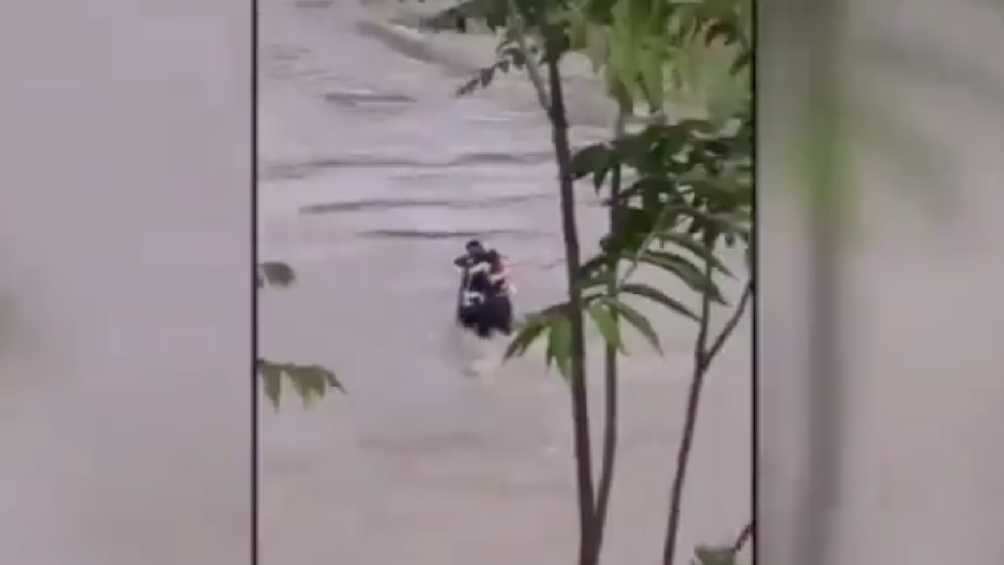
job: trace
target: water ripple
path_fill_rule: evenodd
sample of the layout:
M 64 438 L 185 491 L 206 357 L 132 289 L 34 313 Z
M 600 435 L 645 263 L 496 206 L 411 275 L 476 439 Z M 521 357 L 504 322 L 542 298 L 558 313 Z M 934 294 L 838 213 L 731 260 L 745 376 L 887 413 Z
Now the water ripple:
M 555 195 L 547 194 L 532 194 L 526 195 L 507 196 L 464 201 L 440 199 L 370 199 L 309 205 L 300 208 L 300 213 L 316 214 L 367 211 L 382 211 L 405 208 L 445 208 L 459 210 L 485 209 L 520 204 L 545 199 L 553 199 Z
M 327 101 L 343 106 L 350 107 L 357 107 L 364 104 L 399 105 L 415 104 L 416 99 L 407 95 L 390 93 L 385 94 L 373 92 L 345 91 L 334 91 L 323 94 L 323 98 Z
M 485 151 L 466 153 L 445 161 L 431 161 L 405 157 L 361 155 L 315 159 L 298 163 L 275 163 L 264 167 L 261 176 L 263 180 L 300 179 L 326 169 L 341 168 L 386 168 L 395 167 L 420 168 L 444 168 L 485 165 L 516 165 L 539 164 L 550 162 L 553 158 L 551 151 L 515 153 Z
M 503 229 L 487 230 L 405 230 L 395 229 L 381 229 L 379 230 L 368 230 L 357 232 L 360 237 L 383 239 L 422 239 L 431 240 L 454 239 L 487 239 L 493 237 L 511 237 L 517 239 L 536 239 L 548 236 L 543 232 L 528 230 L 507 230 Z

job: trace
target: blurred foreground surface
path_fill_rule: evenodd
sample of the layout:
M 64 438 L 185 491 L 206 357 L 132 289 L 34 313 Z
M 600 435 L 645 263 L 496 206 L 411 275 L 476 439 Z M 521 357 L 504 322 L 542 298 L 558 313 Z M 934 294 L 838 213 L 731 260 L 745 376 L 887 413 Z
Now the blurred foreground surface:
M 772 2 L 762 8 L 759 76 L 761 204 L 760 305 L 760 560 L 768 564 L 907 563 L 929 565 L 961 562 L 1000 563 L 1004 558 L 999 532 L 1004 519 L 1004 457 L 999 436 L 1004 423 L 1004 355 L 998 335 L 1004 319 L 999 293 L 1004 284 L 1002 239 L 1004 118 L 999 101 L 1004 98 L 1004 68 L 998 55 L 1004 42 L 1004 9 L 999 2 L 922 2 L 853 2 L 846 6 L 844 27 L 838 16 L 815 28 L 808 15 L 825 7 L 817 2 Z M 844 241 L 836 259 L 838 339 L 833 342 L 833 412 L 806 409 L 814 377 L 808 357 L 819 321 L 808 318 L 811 283 L 810 228 L 797 202 L 808 189 L 796 166 L 812 140 L 797 137 L 811 104 L 805 78 L 818 61 L 808 57 L 809 47 L 831 37 L 834 43 L 836 83 L 847 94 L 846 136 L 837 147 L 848 149 L 855 168 L 838 167 L 846 182 L 838 187 L 848 204 Z M 812 447 L 831 462 L 828 468 L 808 468 L 805 461 Z M 812 445 L 809 430 L 822 431 L 839 444 Z M 797 548 L 818 525 L 821 542 Z
M 7 74 L 0 95 L 0 151 L 4 156 L 0 174 L 0 557 L 3 565 L 246 565 L 250 558 L 251 277 L 251 191 L 249 10 L 189 0 L 137 4 L 113 1 L 59 6 L 7 3 L 0 10 L 0 64 Z

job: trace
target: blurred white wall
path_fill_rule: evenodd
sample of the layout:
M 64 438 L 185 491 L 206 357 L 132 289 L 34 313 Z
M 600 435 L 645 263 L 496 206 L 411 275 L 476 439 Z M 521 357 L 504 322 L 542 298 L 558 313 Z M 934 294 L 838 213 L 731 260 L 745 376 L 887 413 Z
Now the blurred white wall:
M 1004 66 L 998 60 L 1004 40 L 1004 8 L 992 2 L 850 2 L 844 29 L 838 32 L 838 54 L 846 64 L 840 82 L 849 94 L 869 105 L 850 110 L 847 143 L 855 164 L 846 187 L 851 204 L 839 269 L 841 340 L 837 349 L 839 386 L 830 401 L 843 406 L 834 419 L 842 445 L 824 446 L 835 455 L 835 469 L 807 468 L 810 424 L 819 415 L 806 409 L 813 375 L 808 370 L 813 323 L 808 314 L 810 228 L 796 197 L 807 189 L 795 166 L 807 140 L 796 137 L 807 103 L 808 44 L 825 36 L 794 9 L 799 2 L 762 4 L 759 98 L 762 245 L 760 271 L 760 556 L 764 564 L 803 564 L 795 550 L 815 519 L 826 531 L 824 554 L 803 556 L 815 565 L 863 563 L 1004 563 L 1004 544 L 998 538 L 1004 518 L 1004 451 L 999 436 L 1004 424 L 1004 355 L 999 336 L 1004 314 L 998 295 L 1004 283 L 1004 255 L 1001 251 L 1004 167 L 1000 154 L 1004 144 Z M 802 495 L 813 492 L 819 497 L 810 510 L 800 508 Z M 832 492 L 819 492 L 829 471 L 836 472 Z M 821 9 L 819 3 L 803 3 L 806 10 Z
M 245 564 L 250 559 L 250 302 L 251 298 L 250 213 L 250 14 L 247 4 L 182 1 L 126 2 L 107 0 L 95 3 L 45 4 L 7 1 L 0 10 L 0 66 L 5 74 L 0 96 L 0 271 L 0 563 L 16 565 Z

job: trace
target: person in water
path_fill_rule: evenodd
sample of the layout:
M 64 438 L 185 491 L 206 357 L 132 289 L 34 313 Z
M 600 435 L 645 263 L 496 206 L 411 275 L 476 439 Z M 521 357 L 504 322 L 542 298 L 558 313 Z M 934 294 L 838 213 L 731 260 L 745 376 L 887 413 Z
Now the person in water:
M 487 251 L 483 246 L 481 242 L 477 240 L 469 240 L 465 246 L 465 254 L 455 259 L 454 264 L 459 267 L 464 268 L 471 268 L 476 264 L 486 259 Z
M 477 306 L 484 302 L 489 290 L 490 285 L 482 266 L 487 260 L 487 252 L 478 240 L 470 240 L 465 246 L 466 253 L 454 260 L 454 264 L 463 270 L 458 310 L 458 318 L 465 327 L 472 327 L 476 324 L 475 313 Z
M 486 255 L 486 261 L 488 265 L 487 276 L 490 287 L 489 292 L 494 295 L 503 295 L 508 296 L 514 293 L 515 289 L 511 284 L 509 280 L 509 270 L 502 256 L 496 250 L 491 250 Z
M 475 329 L 480 338 L 488 338 L 496 330 L 508 335 L 512 332 L 512 308 L 510 295 L 514 290 L 508 279 L 508 270 L 501 255 L 495 250 L 486 251 L 479 241 L 473 240 L 466 245 L 467 254 L 456 259 L 453 263 L 464 269 L 464 277 L 462 281 L 460 303 L 458 309 L 458 318 L 462 325 L 470 329 Z

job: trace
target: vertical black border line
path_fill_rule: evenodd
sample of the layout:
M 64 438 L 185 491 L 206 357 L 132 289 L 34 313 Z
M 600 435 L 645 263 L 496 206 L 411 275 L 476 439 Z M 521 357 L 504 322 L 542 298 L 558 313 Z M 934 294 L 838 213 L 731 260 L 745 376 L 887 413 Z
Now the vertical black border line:
M 258 565 L 258 488 L 259 484 L 258 461 L 258 328 L 257 239 L 258 218 L 257 185 L 257 173 L 258 63 L 258 0 L 251 0 L 251 80 L 250 85 L 251 117 L 250 148 L 251 152 L 250 197 L 251 229 L 250 240 L 252 274 L 251 283 L 251 410 L 251 459 L 250 512 L 251 540 L 250 555 L 252 565 Z
M 761 522 L 758 515 L 759 501 L 759 367 L 759 310 L 761 282 L 759 275 L 761 255 L 760 250 L 761 215 L 759 209 L 761 195 L 759 178 L 760 168 L 758 158 L 758 150 L 760 137 L 759 120 L 759 97 L 757 87 L 757 81 L 759 62 L 759 37 L 760 17 L 758 0 L 750 0 L 752 5 L 751 48 L 751 71 L 750 80 L 752 96 L 752 159 L 754 190 L 752 211 L 753 225 L 751 236 L 752 250 L 751 273 L 753 284 L 753 292 L 751 308 L 751 362 L 752 366 L 751 377 L 751 502 L 752 531 L 751 540 L 751 564 L 757 565 L 759 557 Z

